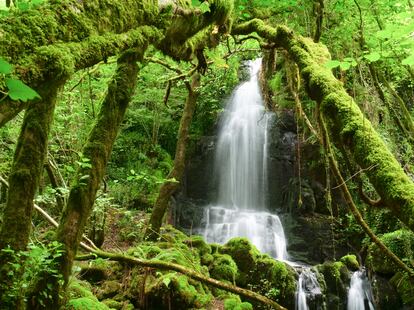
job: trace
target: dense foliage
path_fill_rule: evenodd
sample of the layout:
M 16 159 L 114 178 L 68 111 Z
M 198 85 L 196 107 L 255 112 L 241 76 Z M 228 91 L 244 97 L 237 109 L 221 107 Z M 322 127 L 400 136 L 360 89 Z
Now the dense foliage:
M 145 240 L 144 235 L 162 185 L 175 183 L 184 188 L 184 178 L 169 175 L 179 163 L 174 161 L 185 107 L 192 91 L 197 93 L 196 106 L 185 145 L 186 163 L 200 154 L 200 140 L 215 133 L 219 116 L 232 91 L 245 78 L 244 61 L 261 56 L 264 61 L 260 82 L 268 109 L 282 116 L 288 110 L 295 113 L 295 142 L 294 175 L 287 184 L 289 212 L 310 222 L 325 217 L 329 222 L 335 262 L 322 262 L 316 267 L 325 279 L 325 293 L 340 296 L 339 287 L 345 286 L 347 272 L 357 264 L 355 256 L 335 257 L 335 246 L 345 246 L 378 275 L 385 276 L 397 291 L 396 304 L 413 306 L 414 245 L 412 231 L 414 220 L 414 9 L 412 1 L 352 0 L 302 0 L 168 1 L 141 1 L 134 13 L 129 11 L 135 1 L 105 1 L 101 8 L 96 1 L 89 6 L 80 1 L 16 0 L 0 2 L 0 214 L 1 234 L 0 299 L 7 309 L 41 308 L 59 305 L 66 309 L 171 309 L 214 307 L 229 309 L 250 309 L 264 307 L 251 299 L 245 299 L 177 272 L 110 262 L 95 256 L 81 258 L 71 267 L 84 232 L 97 247 L 114 252 L 120 250 L 135 258 L 179 264 L 204 276 L 249 289 L 290 308 L 293 304 L 297 274 L 291 267 L 260 253 L 245 239 L 233 239 L 223 246 L 206 244 L 200 237 L 188 236 L 168 226 L 158 236 L 158 240 Z M 28 230 L 27 240 L 7 235 L 13 197 L 20 197 L 27 225 L 17 220 L 13 231 Z M 61 223 L 56 236 L 54 226 L 33 210 L 33 202 Z M 352 205 L 360 212 L 376 239 L 365 233 Z M 378 241 L 400 259 L 405 271 L 385 254 Z M 196 72 L 202 74 L 199 86 L 191 90 L 188 85 Z M 126 113 L 118 116 L 111 105 L 124 101 Z M 107 106 L 108 119 L 119 121 L 119 128 L 104 123 Z M 111 136 L 117 137 L 112 143 L 97 139 Z M 62 30 L 57 21 L 73 23 Z M 40 111 L 49 111 L 50 115 L 37 119 L 32 115 L 44 115 Z M 102 22 L 93 21 L 94 10 Z M 132 82 L 123 76 L 128 69 Z M 336 163 L 342 176 L 334 173 Z M 341 188 L 350 189 L 349 198 Z M 171 214 L 162 215 L 171 223 Z M 74 234 L 72 242 L 65 238 Z M 14 46 L 7 40 L 17 40 Z

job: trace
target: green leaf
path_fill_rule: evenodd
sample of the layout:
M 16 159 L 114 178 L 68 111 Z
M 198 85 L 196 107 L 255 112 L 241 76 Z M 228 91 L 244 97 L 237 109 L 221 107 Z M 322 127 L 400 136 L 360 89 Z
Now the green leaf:
M 171 284 L 171 278 L 169 277 L 164 277 L 162 281 L 165 285 L 168 289 L 170 282 Z
M 13 70 L 13 66 L 7 62 L 4 58 L 0 57 L 0 73 L 5 74 L 10 74 Z
M 199 6 L 199 10 L 200 9 L 202 13 L 210 12 L 210 6 L 208 2 L 204 2 Z
M 34 90 L 19 80 L 9 78 L 5 80 L 6 85 L 9 91 L 8 92 L 9 97 L 13 100 L 20 100 L 24 102 L 37 98 L 40 98 L 40 95 Z
M 331 60 L 327 62 L 324 65 L 326 68 L 331 69 L 335 68 L 339 66 L 340 66 L 341 62 L 337 60 Z
M 412 54 L 408 57 L 402 60 L 402 63 L 403 65 L 414 66 L 414 53 Z
M 351 65 L 351 63 L 347 62 L 341 62 L 340 65 L 339 64 L 341 70 L 345 71 L 349 69 Z
M 198 0 L 192 0 L 192 6 L 196 6 L 197 7 L 201 5 L 201 2 Z
M 381 55 L 377 52 L 372 52 L 372 53 L 365 55 L 364 54 L 364 58 L 368 60 L 369 62 L 373 62 L 378 61 L 381 57 Z

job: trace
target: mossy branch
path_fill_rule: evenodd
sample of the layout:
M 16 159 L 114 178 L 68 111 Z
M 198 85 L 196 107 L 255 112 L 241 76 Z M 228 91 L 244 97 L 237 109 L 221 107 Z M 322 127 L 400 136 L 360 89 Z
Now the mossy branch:
M 321 130 L 326 142 L 324 146 L 328 157 L 330 162 L 331 169 L 336 178 L 343 193 L 345 199 L 355 219 L 361 227 L 366 234 L 370 237 L 371 241 L 375 243 L 384 254 L 388 257 L 403 271 L 407 272 L 410 276 L 410 277 L 414 278 L 414 270 L 409 267 L 392 252 L 374 233 L 370 228 L 363 218 L 361 214 L 356 206 L 354 202 L 351 194 L 347 186 L 346 182 L 342 176 L 339 167 L 332 150 L 330 140 L 326 130 L 326 126 L 322 116 L 320 119 L 320 126 Z
M 179 272 L 193 279 L 214 287 L 236 294 L 252 301 L 255 301 L 273 308 L 277 310 L 285 310 L 285 308 L 274 301 L 264 296 L 249 290 L 241 288 L 231 284 L 225 283 L 203 275 L 193 270 L 177 264 L 158 260 L 144 260 L 121 254 L 107 252 L 99 250 L 93 250 L 92 253 L 101 258 L 104 258 L 132 265 L 154 268 L 164 270 L 171 270 Z

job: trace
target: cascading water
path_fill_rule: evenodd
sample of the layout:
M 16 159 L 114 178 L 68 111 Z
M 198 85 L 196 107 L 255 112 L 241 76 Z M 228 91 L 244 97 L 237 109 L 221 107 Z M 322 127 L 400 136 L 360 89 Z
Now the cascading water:
M 351 278 L 350 287 L 348 293 L 348 297 L 347 310 L 375 310 L 373 303 L 372 291 L 371 286 L 369 280 L 366 275 L 366 273 L 364 269 L 354 272 Z
M 224 243 L 234 237 L 246 237 L 263 252 L 267 253 L 280 260 L 287 260 L 285 235 L 279 217 L 266 211 L 267 173 L 267 123 L 272 114 L 265 111 L 258 81 L 258 75 L 261 65 L 261 59 L 249 61 L 250 79 L 239 86 L 232 95 L 220 124 L 215 161 L 215 168 L 219 190 L 215 206 L 206 207 L 204 236 L 208 242 Z
M 312 309 L 325 309 L 323 302 L 323 297 L 322 292 L 315 273 L 309 268 L 303 268 L 300 273 L 296 293 L 296 299 L 295 306 L 296 310 L 310 310 L 309 304 L 312 303 Z

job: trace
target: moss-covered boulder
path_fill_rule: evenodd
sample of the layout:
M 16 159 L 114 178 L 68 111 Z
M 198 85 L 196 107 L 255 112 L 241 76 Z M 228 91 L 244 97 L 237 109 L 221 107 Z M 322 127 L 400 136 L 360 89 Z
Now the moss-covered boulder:
M 212 249 L 210 245 L 206 243 L 202 237 L 200 236 L 193 236 L 183 241 L 184 245 L 185 243 L 189 248 L 194 249 L 198 252 L 201 262 L 203 265 L 207 265 L 211 264 L 213 260 L 213 256 L 211 255 L 212 251 Z
M 235 297 L 231 297 L 224 300 L 224 310 L 253 310 L 253 306 L 250 303 L 246 302 L 242 302 L 238 296 L 233 296 Z
M 316 266 L 316 270 L 323 275 L 325 292 L 328 309 L 341 308 L 346 306 L 347 288 L 349 284 L 350 278 L 350 273 L 346 265 L 342 261 L 333 262 L 329 262 L 329 261 L 322 264 Z
M 294 307 L 295 294 L 296 290 L 296 272 L 292 267 L 285 263 L 274 259 L 266 255 L 261 255 L 256 261 L 255 267 L 249 275 L 248 281 L 252 284 L 258 292 L 278 302 L 286 307 Z
M 412 231 L 401 229 L 396 231 L 384 234 L 379 239 L 397 256 L 401 259 L 406 260 L 410 260 L 414 259 L 414 234 Z M 366 263 L 369 268 L 375 272 L 386 275 L 391 275 L 395 274 L 398 270 L 398 268 L 394 262 L 380 250 L 376 244 L 372 243 L 371 244 L 368 249 L 368 253 Z
M 229 241 L 220 249 L 223 254 L 227 254 L 231 256 L 237 265 L 240 272 L 247 273 L 253 270 L 255 266 L 257 258 L 260 256 L 260 253 L 255 246 L 250 243 L 248 239 L 239 237 L 238 238 L 234 238 Z
M 232 257 L 226 254 L 219 254 L 217 253 L 212 255 L 213 259 L 209 267 L 210 276 L 216 279 L 221 280 L 228 281 L 235 284 L 236 277 L 238 273 L 238 269 L 236 264 L 232 258 Z
M 99 302 L 99 301 L 84 297 L 80 298 L 74 299 L 69 300 L 64 309 L 67 310 L 83 310 L 87 309 L 102 310 L 110 310 L 110 308 L 104 304 Z
M 69 284 L 68 289 L 68 301 L 62 309 L 69 310 L 81 310 L 88 309 L 105 310 L 109 310 L 110 308 L 104 304 L 98 301 L 97 297 L 92 293 L 90 285 L 86 282 L 79 281 L 75 279 L 72 279 Z
M 208 292 L 204 288 L 199 282 L 194 281 L 183 275 L 175 273 L 169 273 L 159 278 L 153 278 L 145 288 L 145 293 L 147 304 L 147 309 L 152 309 L 156 310 L 169 309 L 171 305 L 179 305 L 180 309 L 197 309 L 204 308 L 213 301 L 213 296 Z
M 355 255 L 353 254 L 349 254 L 344 256 L 339 260 L 350 270 L 355 271 L 359 269 L 360 267 L 359 263 Z

